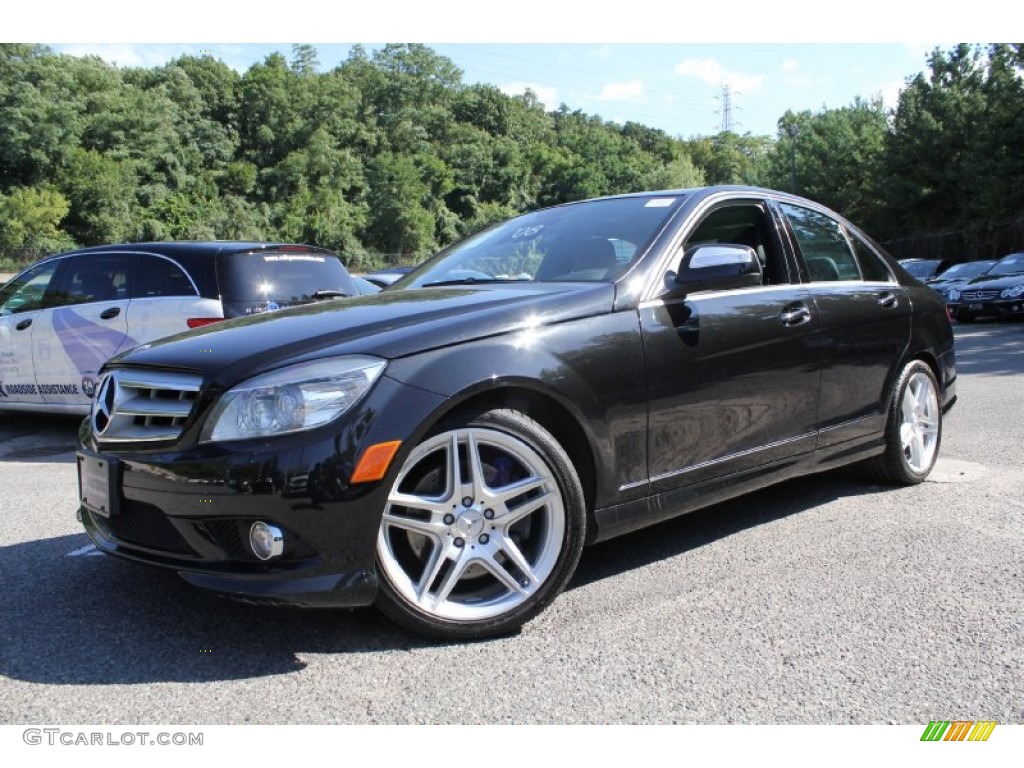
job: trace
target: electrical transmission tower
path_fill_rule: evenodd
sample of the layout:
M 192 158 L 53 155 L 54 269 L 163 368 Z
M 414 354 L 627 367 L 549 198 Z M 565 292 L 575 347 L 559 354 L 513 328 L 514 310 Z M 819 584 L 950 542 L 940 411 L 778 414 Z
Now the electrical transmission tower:
M 732 99 L 733 93 L 730 85 L 727 84 L 722 87 L 721 97 L 715 97 L 721 102 L 721 108 L 715 112 L 721 115 L 721 119 L 719 127 L 720 132 L 734 132 L 738 123 L 734 120 Z

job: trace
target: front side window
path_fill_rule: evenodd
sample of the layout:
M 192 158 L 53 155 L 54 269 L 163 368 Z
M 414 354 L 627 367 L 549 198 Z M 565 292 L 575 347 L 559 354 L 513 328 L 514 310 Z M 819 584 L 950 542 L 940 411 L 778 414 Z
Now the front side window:
M 823 213 L 791 204 L 780 204 L 781 208 L 791 226 L 811 282 L 824 282 L 862 279 L 859 267 L 840 224 Z
M 776 244 L 769 222 L 768 215 L 762 205 L 746 203 L 733 203 L 716 209 L 704 218 L 683 245 L 683 251 L 693 246 L 706 244 L 739 245 L 750 247 L 756 254 L 761 264 L 764 284 L 782 284 L 790 282 L 788 270 Z
M 661 196 L 610 198 L 542 210 L 500 223 L 460 242 L 438 255 L 399 284 L 402 288 L 514 281 L 559 282 L 566 281 L 605 282 L 617 279 L 643 253 L 684 199 L 683 195 L 670 194 Z
M 43 307 L 46 292 L 59 265 L 59 261 L 53 261 L 33 268 L 14 278 L 0 289 L 0 316 L 36 310 Z

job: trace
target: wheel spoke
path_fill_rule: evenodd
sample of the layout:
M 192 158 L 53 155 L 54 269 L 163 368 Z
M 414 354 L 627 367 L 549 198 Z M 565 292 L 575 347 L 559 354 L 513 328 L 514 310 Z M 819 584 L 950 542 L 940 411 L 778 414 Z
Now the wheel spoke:
M 506 512 L 500 518 L 501 522 L 507 527 L 535 512 L 554 498 L 555 494 L 549 491 L 530 499 L 522 503 L 513 509 L 506 508 Z
M 922 436 L 919 431 L 914 430 L 910 448 L 911 454 L 910 463 L 919 472 L 922 468 L 923 459 L 925 450 Z
M 470 484 L 472 490 L 469 495 L 475 499 L 481 499 L 486 492 L 487 488 L 484 477 L 484 473 L 479 450 L 479 445 L 476 438 L 472 433 L 468 433 L 466 447 L 469 467 L 471 475 Z
M 453 547 L 449 547 L 446 557 L 452 564 L 433 597 L 433 603 L 434 607 L 447 600 L 452 591 L 461 579 L 470 563 L 470 558 L 467 554 L 465 549 L 455 550 L 458 554 L 454 557 L 451 557 Z
M 900 435 L 901 445 L 905 453 L 911 449 L 911 445 L 914 438 L 914 429 L 911 423 L 903 423 L 900 428 Z
M 429 520 L 423 520 L 409 516 L 396 514 L 388 509 L 383 516 L 383 523 L 388 526 L 414 532 L 437 539 L 443 534 L 446 528 L 441 522 L 436 520 L 433 514 Z
M 443 515 L 449 508 L 450 502 L 446 499 L 436 499 L 409 494 L 393 490 L 388 497 L 388 501 L 389 505 L 430 512 L 432 515 Z
M 509 538 L 504 538 L 499 545 L 501 550 L 511 562 L 523 575 L 528 580 L 530 589 L 536 586 L 538 579 L 531 564 L 526 559 L 519 547 Z
M 909 423 L 913 421 L 915 410 L 916 401 L 912 393 L 910 385 L 908 386 L 902 399 L 901 413 L 902 421 L 905 423 Z
M 431 585 L 437 577 L 446 560 L 444 547 L 438 542 L 433 542 L 431 552 L 420 578 L 418 582 L 415 586 L 416 594 L 416 601 L 422 605 Z

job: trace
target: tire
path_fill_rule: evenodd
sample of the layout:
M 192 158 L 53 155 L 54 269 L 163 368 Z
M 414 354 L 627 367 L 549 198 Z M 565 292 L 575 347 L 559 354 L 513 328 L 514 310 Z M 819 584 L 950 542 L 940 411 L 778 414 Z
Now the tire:
M 396 623 L 417 633 L 452 640 L 476 639 L 512 633 L 543 610 L 562 590 L 574 572 L 583 546 L 586 522 L 584 498 L 578 475 L 563 448 L 545 429 L 519 411 L 493 410 L 480 413 L 458 415 L 443 422 L 407 456 L 390 492 L 377 538 L 378 608 Z
M 898 485 L 913 485 L 922 482 L 930 473 L 938 456 L 942 429 L 942 413 L 938 397 L 938 384 L 932 369 L 924 361 L 914 360 L 905 365 L 898 379 L 888 413 L 885 437 L 886 447 L 884 453 L 866 463 L 868 470 L 877 480 Z

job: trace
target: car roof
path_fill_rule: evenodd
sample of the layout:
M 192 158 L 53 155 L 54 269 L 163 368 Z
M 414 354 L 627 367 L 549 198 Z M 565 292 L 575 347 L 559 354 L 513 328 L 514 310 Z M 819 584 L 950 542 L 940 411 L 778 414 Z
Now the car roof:
M 71 255 L 94 253 L 130 251 L 150 253 L 167 256 L 193 256 L 197 257 L 212 256 L 221 253 L 230 253 L 261 250 L 287 249 L 314 252 L 328 252 L 324 249 L 309 245 L 283 242 L 241 241 L 228 241 L 169 241 L 133 242 L 98 245 L 57 254 L 48 258 Z

